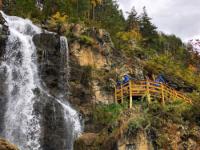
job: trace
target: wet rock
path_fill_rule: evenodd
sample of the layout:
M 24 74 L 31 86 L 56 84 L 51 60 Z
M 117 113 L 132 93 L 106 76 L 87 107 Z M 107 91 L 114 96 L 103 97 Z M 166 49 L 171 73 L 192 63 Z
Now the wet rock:
M 0 60 L 1 60 L 5 53 L 6 40 L 7 40 L 9 34 L 9 30 L 7 24 L 6 26 L 6 22 L 4 18 L 3 19 L 1 12 L 0 14 Z
M 59 35 L 46 33 L 42 33 L 34 36 L 33 38 L 37 51 L 37 57 L 39 68 L 39 75 L 41 78 L 43 87 L 48 89 L 50 96 L 44 93 L 38 89 L 34 89 L 34 93 L 39 96 L 35 97 L 40 100 L 34 106 L 36 114 L 41 114 L 41 124 L 42 128 L 41 145 L 44 150 L 57 150 L 55 149 L 62 150 L 71 149 L 73 135 L 71 129 L 72 123 L 71 125 L 70 120 L 65 123 L 66 119 L 63 111 L 63 107 L 61 105 L 56 99 L 57 96 L 62 95 L 66 92 L 64 87 L 66 81 L 64 76 L 65 74 L 64 70 L 65 66 L 65 63 L 63 63 L 63 57 L 67 57 L 60 52 L 60 39 Z
M 61 104 L 56 101 L 54 97 L 51 97 L 40 91 L 35 92 L 37 93 L 35 98 L 41 100 L 34 104 L 34 111 L 36 116 L 40 116 L 41 120 L 40 122 L 41 124 L 41 138 L 40 136 L 41 147 L 45 150 L 57 150 L 55 149 L 63 150 L 70 149 L 69 147 L 71 143 L 70 142 L 73 137 L 70 129 L 71 125 L 70 122 L 66 124 L 65 119 L 63 115 L 64 113 Z
M 6 23 L 5 19 L 3 18 L 1 12 L 0 15 L 0 65 L 5 56 L 5 52 L 6 42 L 9 34 L 8 27 L 5 25 Z M 0 104 L 1 106 L 5 106 L 7 102 L 6 96 L 7 88 L 6 82 L 7 72 L 6 67 L 2 66 L 0 68 L 0 84 L 1 82 L 0 87 Z M 0 110 L 0 133 L 2 133 L 4 126 L 3 122 L 4 118 L 4 114 L 6 110 L 6 107 L 2 107 Z
M 64 81 L 63 83 L 64 75 L 64 64 L 60 61 L 62 61 L 61 58 L 67 56 L 62 56 L 61 52 L 60 51 L 60 38 L 58 35 L 43 33 L 41 34 L 35 35 L 33 38 L 34 43 L 35 43 L 37 50 L 38 59 L 39 67 L 39 74 L 44 84 L 43 85 L 47 87 L 52 95 L 57 95 L 62 92 L 63 92 L 64 88 Z
M 19 150 L 16 146 L 3 139 L 0 139 L 0 150 Z

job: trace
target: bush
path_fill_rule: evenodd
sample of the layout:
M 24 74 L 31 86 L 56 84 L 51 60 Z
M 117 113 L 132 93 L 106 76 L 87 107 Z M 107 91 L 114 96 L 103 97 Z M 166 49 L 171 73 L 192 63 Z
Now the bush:
M 176 123 L 183 123 L 183 115 L 186 111 L 190 109 L 190 106 L 182 101 L 180 101 L 176 100 L 178 101 L 173 101 L 169 103 L 167 103 L 164 106 L 157 102 L 154 102 L 149 105 L 147 109 L 146 114 L 148 114 L 152 121 L 151 121 L 154 125 L 154 121 L 157 120 L 155 123 L 156 126 L 159 125 L 159 121 L 160 122 L 160 126 L 162 126 L 162 122 L 163 123 L 168 120 L 171 120 Z
M 111 104 L 109 105 L 98 105 L 93 112 L 93 119 L 94 123 L 100 125 L 104 126 L 114 123 L 119 117 L 121 113 L 125 107 L 124 105 L 115 104 Z
M 188 109 L 184 112 L 183 116 L 185 120 L 189 120 L 191 122 L 196 123 L 199 127 L 200 125 L 200 108 L 199 110 L 200 106 L 200 96 L 198 92 L 194 92 L 190 94 L 190 96 L 193 100 L 193 104 L 188 108 L 190 109 Z
M 80 35 L 80 42 L 84 42 L 82 43 L 90 45 L 94 44 L 94 39 L 86 35 Z
M 146 128 L 147 124 L 148 126 L 148 121 L 144 116 L 140 116 L 142 117 L 139 117 L 130 121 L 128 125 L 127 134 L 126 132 L 127 136 L 136 136 L 139 130 L 141 130 L 145 128 Z
M 152 72 L 155 74 L 163 74 L 167 77 L 172 81 L 178 85 L 182 87 L 189 86 L 195 89 L 195 88 L 200 89 L 200 80 L 199 75 L 195 72 L 197 71 L 193 71 L 189 65 L 189 67 L 181 62 L 182 61 L 177 61 L 175 62 L 172 55 L 171 54 L 169 55 L 163 55 L 155 56 L 150 60 L 146 61 L 145 68 L 147 71 Z M 181 81 L 183 82 L 180 82 Z
M 60 14 L 60 12 L 56 12 L 55 14 L 51 16 L 49 20 L 47 21 L 50 28 L 54 30 L 59 30 L 66 24 L 68 20 L 68 16 L 64 14 Z

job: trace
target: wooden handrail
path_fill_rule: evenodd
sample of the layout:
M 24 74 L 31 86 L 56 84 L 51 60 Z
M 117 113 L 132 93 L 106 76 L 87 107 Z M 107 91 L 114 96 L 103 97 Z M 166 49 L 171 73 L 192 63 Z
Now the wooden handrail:
M 131 80 L 127 83 L 119 85 L 121 86 L 116 86 L 115 89 L 115 101 L 116 103 L 121 102 L 122 104 L 125 97 L 129 97 L 130 101 L 129 102 L 130 107 L 132 107 L 132 97 L 135 96 L 141 96 L 146 95 L 149 103 L 150 103 L 151 99 L 151 96 L 156 96 L 161 98 L 162 105 L 163 104 L 165 104 L 165 101 L 170 99 L 171 97 L 173 101 L 175 99 L 180 99 L 186 102 L 191 104 L 192 102 L 192 100 L 184 95 L 184 94 L 163 83 L 161 83 L 149 80 L 145 80 L 135 81 Z

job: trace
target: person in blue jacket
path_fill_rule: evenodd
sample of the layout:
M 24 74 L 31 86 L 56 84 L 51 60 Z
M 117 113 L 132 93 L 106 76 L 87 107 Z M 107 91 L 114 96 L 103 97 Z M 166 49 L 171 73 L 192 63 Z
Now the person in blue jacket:
M 155 82 L 164 83 L 165 83 L 164 77 L 162 75 L 158 75 L 156 79 L 155 78 Z
M 121 83 L 122 82 L 118 80 L 116 83 L 116 86 L 119 87 L 120 87 Z
M 160 83 L 165 83 L 164 77 L 162 75 L 158 75 L 156 79 L 155 78 L 155 82 Z M 161 84 L 156 84 L 154 85 L 159 87 L 160 85 Z
M 128 83 L 130 81 L 130 77 L 128 75 L 124 75 L 123 78 L 123 84 Z

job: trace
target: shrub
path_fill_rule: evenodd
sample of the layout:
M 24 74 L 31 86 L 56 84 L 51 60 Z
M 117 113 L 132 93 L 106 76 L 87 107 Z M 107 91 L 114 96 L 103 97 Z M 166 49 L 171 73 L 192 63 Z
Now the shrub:
M 167 77 L 171 79 L 170 80 L 182 87 L 189 86 L 193 88 L 194 89 L 200 89 L 200 79 L 198 74 L 196 74 L 196 71 L 194 71 L 189 67 L 183 64 L 183 62 L 179 61 L 177 61 L 175 62 L 172 55 L 171 54 L 169 55 L 163 55 L 155 56 L 150 60 L 146 61 L 145 68 L 146 70 L 154 73 L 155 74 L 163 74 Z M 182 81 L 184 82 L 179 82 Z
M 60 12 L 56 12 L 55 14 L 51 16 L 49 20 L 47 21 L 50 28 L 53 29 L 59 30 L 62 26 L 64 26 L 65 23 L 66 25 L 68 18 L 68 16 L 64 14 L 60 14 Z
M 115 122 L 119 117 L 119 116 L 125 107 L 124 105 L 115 104 L 111 104 L 109 105 L 98 105 L 93 112 L 93 119 L 94 123 L 100 125 L 105 126 Z
M 141 116 L 137 118 L 132 120 L 129 122 L 127 132 L 126 131 L 127 136 L 136 136 L 139 130 L 141 130 L 145 128 L 146 128 L 147 124 L 148 126 L 148 120 L 144 117 L 146 116 Z
M 86 35 L 80 35 L 80 41 L 86 44 L 90 45 L 94 44 L 94 39 Z
M 193 104 L 184 112 L 183 116 L 185 120 L 190 120 L 188 121 L 193 122 L 196 123 L 199 127 L 200 125 L 200 108 L 199 110 L 200 106 L 200 97 L 198 92 L 194 92 L 190 94 L 190 96 L 193 100 Z

